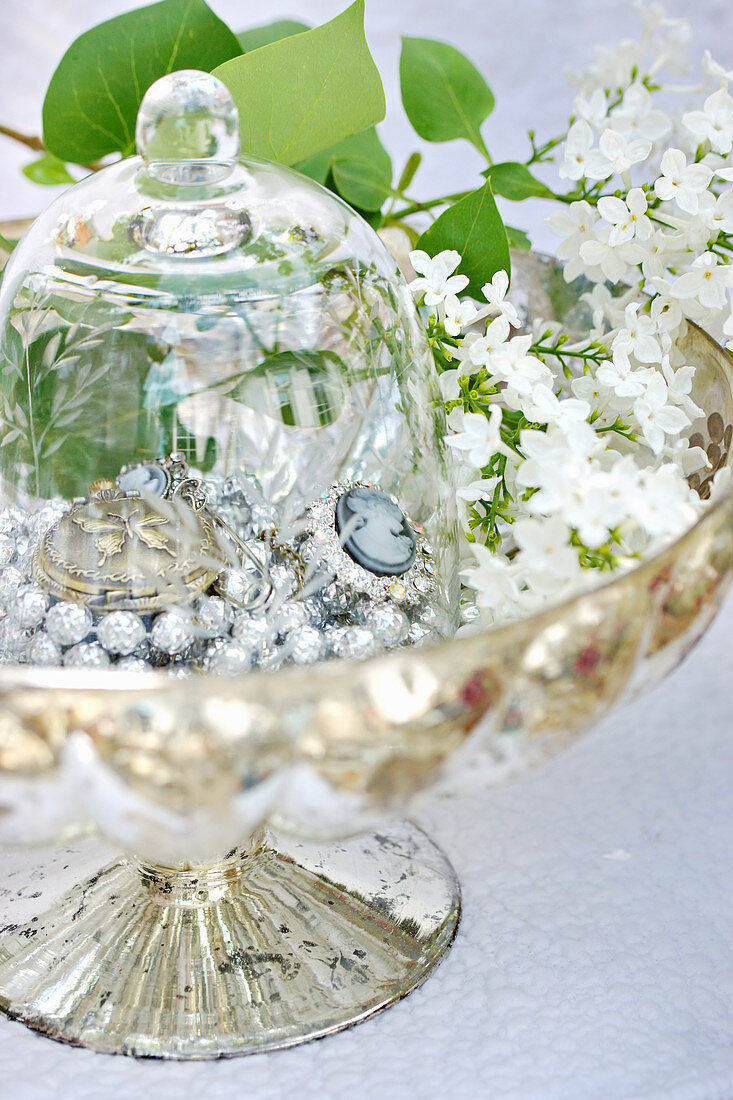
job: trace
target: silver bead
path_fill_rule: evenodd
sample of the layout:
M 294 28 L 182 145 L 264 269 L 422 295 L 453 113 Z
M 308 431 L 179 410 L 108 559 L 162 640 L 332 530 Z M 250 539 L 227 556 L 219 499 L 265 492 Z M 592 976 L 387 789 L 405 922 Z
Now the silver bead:
M 29 649 L 28 656 L 30 663 L 43 666 L 60 666 L 62 661 L 62 656 L 60 648 L 46 632 L 39 632 L 33 639 Z
M 115 611 L 103 616 L 99 622 L 96 629 L 98 641 L 111 653 L 126 656 L 132 653 L 145 639 L 146 631 L 144 624 L 138 615 L 129 611 Z
M 437 625 L 438 619 L 438 614 L 435 607 L 431 604 L 427 604 L 421 608 L 418 618 L 423 625 L 433 628 Z
M 235 642 L 226 642 L 222 639 L 218 639 L 208 650 L 203 662 L 205 671 L 228 675 L 234 675 L 248 671 L 252 667 L 254 656 L 252 649 L 242 644 Z
M 433 633 L 430 629 L 419 622 L 412 623 L 412 625 L 405 639 L 406 644 L 414 646 L 418 646 L 424 644 L 431 639 Z
M 14 599 L 18 589 L 23 584 L 25 579 L 20 570 L 13 566 L 9 566 L 0 572 L 0 603 L 5 606 Z
M 294 601 L 287 601 L 273 613 L 272 618 L 273 628 L 276 633 L 284 635 L 308 623 L 309 619 L 309 611 L 302 603 Z
M 175 612 L 163 612 L 156 617 L 152 627 L 150 637 L 152 645 L 161 652 L 172 656 L 181 653 L 191 642 L 194 636 L 190 621 Z
M 261 617 L 252 616 L 245 612 L 240 612 L 235 615 L 232 631 L 233 637 L 245 645 L 254 648 L 262 648 L 266 642 L 269 634 L 269 629 L 267 621 Z
M 271 580 L 275 591 L 277 595 L 280 599 L 286 599 L 296 592 L 299 586 L 298 581 L 293 571 L 284 564 L 280 563 L 271 566 L 269 571 Z
M 237 605 L 245 605 L 254 596 L 253 586 L 259 586 L 259 578 L 252 572 L 237 568 L 227 568 L 219 576 L 216 581 L 216 589 L 228 600 Z
M 364 626 L 372 630 L 381 642 L 388 647 L 398 645 L 404 638 L 410 627 L 410 623 L 406 615 L 398 608 L 390 604 L 375 604 L 364 615 L 362 621 Z
M 13 617 L 21 628 L 28 629 L 38 626 L 43 620 L 48 603 L 48 597 L 41 589 L 31 585 L 20 588 L 17 593 L 11 609 Z
M 226 634 L 232 618 L 232 608 L 226 601 L 218 597 L 203 596 L 196 603 L 195 622 L 200 631 L 207 637 L 214 637 Z
M 351 601 L 344 589 L 334 582 L 331 582 L 323 587 L 319 594 L 320 599 L 325 609 L 328 614 L 342 614 L 348 610 Z
M 66 651 L 63 658 L 63 664 L 68 667 L 85 668 L 95 668 L 99 669 L 108 667 L 110 662 L 108 656 L 103 647 L 96 643 L 79 643 Z
M 8 565 L 13 557 L 14 549 L 14 544 L 11 538 L 4 534 L 0 534 L 0 567 Z
M 114 668 L 121 671 L 132 672 L 146 671 L 150 670 L 150 665 L 141 658 L 133 656 L 127 656 L 115 664 Z
M 351 627 L 333 628 L 328 634 L 331 651 L 335 657 L 352 659 L 365 657 L 375 652 L 379 647 L 372 631 L 364 627 L 353 626 Z
M 51 607 L 46 616 L 46 629 L 51 638 L 59 645 L 65 646 L 80 642 L 90 631 L 93 623 L 91 612 L 83 605 L 70 602 L 60 602 Z
M 284 652 L 297 664 L 304 665 L 312 664 L 318 661 L 324 656 L 326 648 L 326 638 L 321 631 L 310 625 L 305 625 L 298 628 L 287 635 L 283 647 Z
M 257 663 L 260 668 L 267 671 L 274 671 L 283 665 L 285 656 L 281 647 L 268 646 L 257 655 Z

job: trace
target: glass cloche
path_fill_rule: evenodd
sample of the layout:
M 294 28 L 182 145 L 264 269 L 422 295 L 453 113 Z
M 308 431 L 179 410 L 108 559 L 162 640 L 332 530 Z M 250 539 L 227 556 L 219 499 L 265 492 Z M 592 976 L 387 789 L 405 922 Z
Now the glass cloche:
M 42 664 L 136 669 L 162 665 L 231 672 L 335 656 L 356 656 L 453 632 L 457 611 L 457 564 L 452 492 L 436 371 L 408 289 L 380 238 L 353 210 L 315 182 L 279 165 L 240 154 L 237 110 L 224 84 L 208 74 L 186 70 L 164 77 L 148 89 L 135 128 L 138 154 L 94 173 L 63 194 L 33 225 L 7 265 L 0 298 L 1 417 L 0 586 L 2 660 Z

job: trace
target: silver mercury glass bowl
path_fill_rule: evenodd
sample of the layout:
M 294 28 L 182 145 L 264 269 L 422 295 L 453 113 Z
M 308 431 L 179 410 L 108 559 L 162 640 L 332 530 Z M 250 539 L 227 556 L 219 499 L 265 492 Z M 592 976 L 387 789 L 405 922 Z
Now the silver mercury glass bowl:
M 659 555 L 589 592 L 512 625 L 358 661 L 335 661 L 239 676 L 203 675 L 182 680 L 154 672 L 128 673 L 0 665 L 0 842 L 34 850 L 3 853 L 0 867 L 0 1009 L 49 1036 L 102 1051 L 172 1058 L 218 1057 L 286 1046 L 345 1027 L 392 1003 L 420 983 L 444 956 L 455 934 L 460 910 L 459 883 L 444 856 L 421 831 L 400 820 L 417 794 L 469 773 L 489 786 L 561 749 L 618 703 L 627 701 L 671 671 L 701 635 L 720 606 L 733 571 L 733 492 L 713 502 L 694 526 Z M 733 464 L 733 359 L 692 324 L 682 350 L 696 369 L 693 398 L 706 415 L 690 429 L 716 469 Z M 554 318 L 576 333 L 588 325 L 578 285 L 567 286 L 555 262 L 529 253 L 514 256 L 512 298 L 525 317 Z M 694 483 L 703 498 L 711 492 L 708 478 Z

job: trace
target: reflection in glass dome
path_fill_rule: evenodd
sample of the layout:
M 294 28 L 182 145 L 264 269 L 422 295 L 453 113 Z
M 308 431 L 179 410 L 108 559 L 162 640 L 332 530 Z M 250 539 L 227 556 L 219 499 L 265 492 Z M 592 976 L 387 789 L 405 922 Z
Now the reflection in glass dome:
M 0 295 L 2 418 L 0 425 L 2 655 L 5 660 L 139 668 L 163 664 L 230 671 L 334 655 L 357 657 L 389 645 L 423 640 L 455 626 L 456 569 L 451 490 L 436 372 L 409 294 L 391 256 L 372 229 L 331 193 L 293 171 L 238 154 L 237 110 L 223 85 L 208 74 L 178 72 L 152 86 L 141 107 L 137 130 L 139 155 L 106 168 L 67 191 L 36 221 L 8 264 Z M 343 566 L 319 558 L 312 509 L 336 485 L 373 484 L 389 496 L 422 541 L 429 592 L 396 584 L 400 597 L 375 595 Z

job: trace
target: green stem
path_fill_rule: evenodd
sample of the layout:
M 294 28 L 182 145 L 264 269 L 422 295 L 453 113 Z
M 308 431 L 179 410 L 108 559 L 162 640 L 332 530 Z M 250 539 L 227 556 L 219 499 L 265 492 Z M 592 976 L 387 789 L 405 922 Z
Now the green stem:
M 0 124 L 0 134 L 10 138 L 22 144 L 35 151 L 44 152 L 45 147 L 41 139 L 35 136 L 25 134 L 10 127 Z
M 389 219 L 390 222 L 398 221 L 417 213 L 429 211 L 437 206 L 450 204 L 458 201 L 466 197 L 472 193 L 472 190 L 465 191 L 440 197 L 430 200 L 418 201 L 410 201 L 405 207 L 390 214 Z

